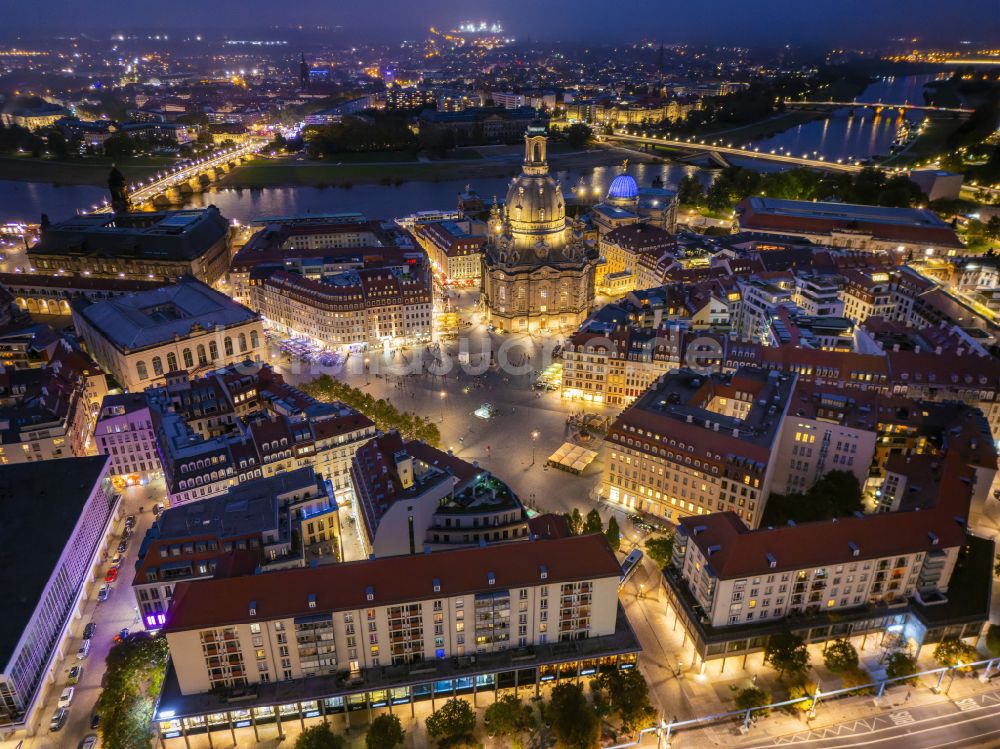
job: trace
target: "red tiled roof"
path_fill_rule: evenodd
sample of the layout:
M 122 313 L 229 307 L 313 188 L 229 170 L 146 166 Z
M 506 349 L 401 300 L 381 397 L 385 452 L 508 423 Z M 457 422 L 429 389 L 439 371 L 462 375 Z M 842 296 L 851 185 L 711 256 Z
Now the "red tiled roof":
M 542 584 L 541 569 L 544 565 L 549 584 L 620 576 L 620 564 L 602 533 L 557 539 L 495 545 L 288 570 L 226 579 L 177 584 L 164 631 L 172 632 L 258 620 L 265 620 L 363 608 Z M 251 601 L 256 604 L 256 618 L 249 615 Z M 309 608 L 309 596 L 315 596 L 315 608 Z M 435 579 L 440 583 L 440 593 L 433 590 Z M 373 601 L 366 600 L 369 587 L 373 592 Z M 489 572 L 494 574 L 495 584 L 488 583 Z

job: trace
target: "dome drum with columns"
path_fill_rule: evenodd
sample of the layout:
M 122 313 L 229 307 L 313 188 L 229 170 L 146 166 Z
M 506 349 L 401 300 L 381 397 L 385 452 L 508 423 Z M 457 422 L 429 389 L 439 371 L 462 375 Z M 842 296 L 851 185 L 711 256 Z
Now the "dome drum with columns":
M 502 210 L 494 203 L 489 222 L 490 240 L 483 254 L 482 300 L 489 321 L 501 328 L 511 330 L 534 330 L 544 328 L 576 327 L 587 316 L 594 300 L 594 276 L 597 259 L 597 251 L 583 240 L 583 228 L 579 222 L 566 217 L 565 202 L 560 185 L 549 175 L 546 158 L 547 134 L 544 126 L 533 123 L 525 133 L 525 156 L 522 173 L 511 182 Z

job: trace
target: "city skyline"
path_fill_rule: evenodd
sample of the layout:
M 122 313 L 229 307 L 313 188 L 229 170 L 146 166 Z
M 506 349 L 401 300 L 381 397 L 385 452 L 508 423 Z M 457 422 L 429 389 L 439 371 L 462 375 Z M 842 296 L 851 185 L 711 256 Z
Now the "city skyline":
M 771 0 L 766 8 L 732 0 L 717 0 L 692 6 L 670 2 L 633 13 L 611 13 L 607 4 L 593 0 L 551 2 L 541 7 L 523 0 L 515 0 L 499 8 L 484 2 L 469 3 L 450 0 L 416 4 L 397 0 L 383 0 L 377 26 L 370 23 L 370 8 L 349 3 L 302 0 L 292 9 L 259 0 L 240 1 L 238 14 L 231 0 L 213 4 L 210 8 L 193 0 L 182 0 L 170 6 L 129 5 L 107 0 L 81 7 L 69 0 L 54 0 L 45 27 L 39 25 L 33 8 L 11 0 L 0 2 L 8 33 L 34 37 L 52 34 L 105 32 L 109 35 L 136 30 L 190 30 L 193 34 L 253 30 L 265 34 L 292 30 L 332 35 L 331 42 L 341 41 L 344 34 L 362 40 L 389 41 L 422 38 L 429 26 L 455 24 L 477 19 L 503 24 L 505 31 L 521 39 L 549 42 L 621 42 L 634 39 L 653 39 L 667 43 L 818 46 L 834 44 L 850 47 L 897 44 L 911 38 L 930 44 L 960 43 L 983 44 L 1000 38 L 1000 17 L 992 0 L 961 0 L 945 5 L 925 0 L 905 3 L 895 0 L 875 4 L 855 1 L 803 3 L 792 0 Z

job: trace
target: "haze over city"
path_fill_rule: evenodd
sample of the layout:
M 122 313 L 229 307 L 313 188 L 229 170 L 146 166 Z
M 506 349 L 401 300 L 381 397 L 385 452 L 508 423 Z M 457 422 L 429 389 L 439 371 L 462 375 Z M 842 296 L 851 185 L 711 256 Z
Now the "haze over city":
M 782 749 L 923 749 L 996 747 L 1000 726 L 1000 295 L 1000 19 L 995 0 L 644 3 L 540 2 L 131 2 L 51 0 L 43 6 L 0 0 L 0 690 L 0 749 Z
M 383 0 L 375 5 L 323 0 L 301 0 L 289 6 L 267 0 L 229 0 L 208 4 L 192 0 L 182 0 L 166 5 L 99 0 L 82 5 L 71 0 L 54 0 L 46 5 L 45 26 L 38 25 L 38 8 L 26 3 L 6 0 L 0 3 L 5 35 L 15 32 L 30 35 L 50 33 L 178 29 L 227 34 L 235 30 L 279 28 L 341 28 L 343 34 L 361 40 L 412 38 L 431 24 L 447 23 L 451 19 L 501 19 L 514 36 L 572 43 L 620 42 L 640 38 L 652 38 L 670 43 L 733 43 L 745 46 L 791 44 L 811 46 L 833 44 L 853 46 L 884 43 L 893 38 L 913 38 L 932 43 L 986 43 L 1000 38 L 1000 15 L 992 0 L 957 0 L 948 4 L 929 0 L 865 2 L 861 0 L 801 2 L 797 0 L 769 0 L 759 4 L 730 0 L 641 2 L 621 9 L 601 0 L 557 0 L 545 3 L 516 0 L 499 5 L 485 2 Z

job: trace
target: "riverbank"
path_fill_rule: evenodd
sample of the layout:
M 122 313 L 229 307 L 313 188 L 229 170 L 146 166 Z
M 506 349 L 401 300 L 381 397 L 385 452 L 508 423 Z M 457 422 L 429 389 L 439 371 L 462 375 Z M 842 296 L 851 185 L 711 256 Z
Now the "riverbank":
M 47 183 L 58 185 L 90 185 L 101 186 L 106 185 L 112 162 L 109 158 L 101 157 L 83 158 L 74 160 L 60 161 L 26 156 L 22 157 L 0 157 L 0 180 Z M 123 161 L 119 167 L 130 181 L 150 178 L 166 168 L 175 164 L 177 160 L 171 157 L 145 157 Z
M 479 159 L 381 163 L 340 163 L 297 161 L 256 158 L 235 169 L 218 182 L 219 187 L 251 189 L 280 186 L 291 187 L 344 187 L 357 184 L 397 184 L 402 182 L 423 181 L 469 180 L 516 176 L 521 170 L 520 155 L 500 159 L 484 158 L 480 155 Z M 603 147 L 584 151 L 550 155 L 549 162 L 552 171 L 583 169 L 616 164 L 622 161 L 624 155 L 617 149 Z
M 700 140 L 717 139 L 721 138 L 727 143 L 731 143 L 735 146 L 742 145 L 761 139 L 770 137 L 811 121 L 824 117 L 823 113 L 814 111 L 798 110 L 793 110 L 774 115 L 758 122 L 739 127 L 713 131 L 708 131 L 695 137 Z

